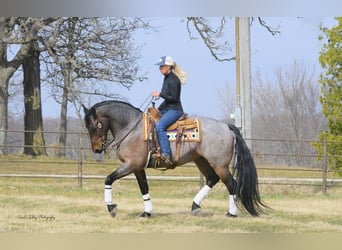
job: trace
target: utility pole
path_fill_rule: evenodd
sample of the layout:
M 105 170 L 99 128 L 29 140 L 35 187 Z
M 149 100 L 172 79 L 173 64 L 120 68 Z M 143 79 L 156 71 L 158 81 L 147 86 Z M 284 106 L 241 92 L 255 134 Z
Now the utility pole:
M 250 36 L 250 17 L 235 17 L 236 39 L 236 107 L 234 116 L 235 120 L 235 125 L 240 129 L 242 134 L 244 138 L 250 139 L 252 136 L 252 112 L 251 79 L 251 59 Z M 251 149 L 252 144 L 250 140 L 247 140 L 246 142 L 250 149 Z

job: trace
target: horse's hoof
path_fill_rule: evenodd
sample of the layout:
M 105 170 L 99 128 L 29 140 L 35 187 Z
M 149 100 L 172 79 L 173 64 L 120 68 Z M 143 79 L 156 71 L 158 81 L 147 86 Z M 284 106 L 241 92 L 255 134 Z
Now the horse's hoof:
M 201 207 L 197 204 L 194 202 L 193 202 L 191 211 L 192 215 L 195 215 L 196 216 L 200 214 L 201 212 Z
M 151 217 L 151 213 L 146 212 L 144 211 L 140 216 L 140 218 L 150 218 Z
M 199 208 L 197 209 L 195 209 L 191 211 L 192 215 L 196 216 L 200 215 L 201 211 L 201 209 Z
M 227 212 L 226 216 L 229 217 L 235 218 L 239 216 L 232 214 L 229 212 Z
M 112 205 L 107 205 L 108 212 L 109 212 L 112 217 L 115 217 L 117 212 L 117 205 L 115 204 L 110 204 Z

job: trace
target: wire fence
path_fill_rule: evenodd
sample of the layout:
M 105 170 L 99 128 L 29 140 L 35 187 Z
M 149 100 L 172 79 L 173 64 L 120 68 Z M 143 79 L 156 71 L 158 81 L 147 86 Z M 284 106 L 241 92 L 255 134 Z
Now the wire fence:
M 102 174 L 100 174 L 91 167 L 101 165 L 102 167 L 109 166 L 114 169 L 119 166 L 116 156 L 115 150 L 110 149 L 104 154 L 95 154 L 91 151 L 88 134 L 81 132 L 67 132 L 67 139 L 66 146 L 61 147 L 58 143 L 60 133 L 56 132 L 44 132 L 46 156 L 38 160 L 33 157 L 22 157 L 25 147 L 32 147 L 24 144 L 24 134 L 31 131 L 15 130 L 7 130 L 7 141 L 6 145 L 0 145 L 0 149 L 6 153 L 0 156 L 0 177 L 43 178 L 66 178 L 77 179 L 78 185 L 81 189 L 83 180 L 88 179 L 102 179 L 106 177 Z M 252 139 L 245 139 L 251 149 L 258 171 L 260 184 L 279 185 L 305 185 L 321 187 L 323 193 L 327 194 L 327 187 L 342 186 L 342 171 L 340 166 L 332 166 L 331 162 L 339 163 L 342 158 L 342 155 L 334 155 L 328 154 L 328 148 L 334 143 L 338 143 L 342 146 L 342 142 L 336 142 L 305 140 L 271 139 L 256 138 Z M 167 174 L 156 176 L 149 176 L 149 180 L 172 181 L 190 181 L 199 182 L 201 186 L 205 183 L 202 175 L 182 176 L 169 176 Z M 319 143 L 323 149 L 323 154 L 319 156 L 313 145 Z M 133 176 L 129 176 L 123 179 L 133 179 Z M 49 171 L 41 171 L 44 169 L 49 169 Z M 331 159 L 339 159 L 334 161 Z M 87 169 L 86 173 L 83 169 Z M 195 168 L 195 165 L 190 165 Z M 63 154 L 61 158 L 61 151 Z

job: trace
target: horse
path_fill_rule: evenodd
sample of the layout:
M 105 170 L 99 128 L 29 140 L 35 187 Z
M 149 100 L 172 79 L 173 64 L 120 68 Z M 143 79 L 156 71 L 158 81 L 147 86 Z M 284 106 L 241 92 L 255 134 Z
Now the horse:
M 229 211 L 225 214 L 229 217 L 237 217 L 238 207 L 247 212 L 252 216 L 258 216 L 263 213 L 266 206 L 261 199 L 258 187 L 258 178 L 255 164 L 249 149 L 236 126 L 221 121 L 206 117 L 200 117 L 202 130 L 202 140 L 198 142 L 189 142 L 183 146 L 177 162 L 177 167 L 193 161 L 205 178 L 205 184 L 194 197 L 191 209 L 191 214 L 198 215 L 201 211 L 201 202 L 210 192 L 215 185 L 221 180 L 227 188 L 229 195 Z M 142 134 L 142 111 L 127 102 L 113 100 L 97 103 L 88 109 L 83 105 L 85 125 L 88 131 L 93 153 L 102 153 L 109 145 L 116 146 L 121 164 L 118 168 L 106 177 L 104 183 L 104 201 L 111 216 L 115 217 L 117 213 L 117 204 L 113 203 L 112 192 L 112 183 L 117 180 L 133 173 L 138 183 L 143 200 L 144 210 L 140 217 L 149 218 L 152 214 L 152 204 L 145 170 L 148 159 L 148 149 Z M 112 141 L 107 141 L 109 130 L 113 137 Z M 176 149 L 174 143 L 170 143 L 173 155 Z M 229 169 L 229 165 L 233 158 L 232 174 Z

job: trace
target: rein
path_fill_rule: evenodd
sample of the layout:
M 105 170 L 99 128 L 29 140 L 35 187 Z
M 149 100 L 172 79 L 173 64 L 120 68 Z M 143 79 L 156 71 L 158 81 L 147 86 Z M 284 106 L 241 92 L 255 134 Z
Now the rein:
M 102 146 L 104 151 L 105 150 L 106 150 L 110 144 L 114 142 L 115 141 L 115 137 L 108 142 L 104 141 Z
M 120 145 L 126 138 L 137 126 L 141 120 L 141 117 L 132 128 L 117 142 L 113 145 L 110 147 L 115 148 L 115 147 L 119 148 Z M 150 95 L 148 95 L 148 96 L 140 106 L 139 108 L 140 108 L 146 104 L 146 103 L 150 97 Z M 110 142 L 106 143 L 105 148 L 106 148 L 112 143 L 115 141 L 115 136 Z M 143 111 L 144 113 L 145 111 L 152 101 L 152 99 L 145 107 Z
M 116 148 L 115 147 L 119 148 L 120 145 L 127 137 L 137 126 L 141 120 L 141 117 L 134 125 L 121 139 L 111 146 L 112 148 Z M 104 141 L 102 145 L 103 150 L 106 150 L 110 145 L 111 144 L 116 140 L 115 135 L 113 135 L 113 139 L 112 139 L 108 142 Z M 150 95 L 148 95 L 148 96 L 140 106 L 139 108 L 143 108 L 141 107 L 144 106 L 150 97 Z M 152 100 L 149 102 L 148 102 L 143 111 L 143 113 L 152 102 L 153 104 L 153 97 Z M 108 131 L 107 132 L 108 134 Z
M 138 120 L 130 130 L 117 142 L 113 145 L 110 147 L 115 148 L 115 147 L 119 148 L 120 145 L 127 137 L 137 126 L 141 120 L 142 119 L 138 119 Z M 114 137 L 110 142 L 106 143 L 106 147 L 105 145 L 106 148 L 112 143 L 116 140 L 115 139 Z

